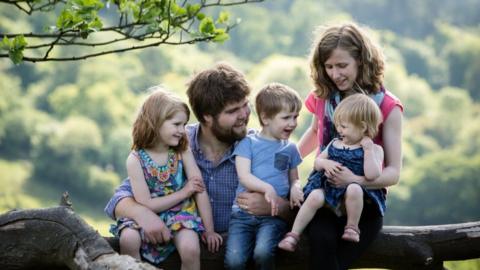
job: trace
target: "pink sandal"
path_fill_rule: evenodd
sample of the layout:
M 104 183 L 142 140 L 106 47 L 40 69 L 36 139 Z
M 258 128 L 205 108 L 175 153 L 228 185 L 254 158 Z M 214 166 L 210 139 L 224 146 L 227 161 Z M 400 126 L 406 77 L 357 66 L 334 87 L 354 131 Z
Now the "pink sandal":
M 345 227 L 344 232 L 342 236 L 342 239 L 348 241 L 355 242 L 359 242 L 360 240 L 360 230 L 355 226 L 348 225 L 346 226 Z
M 300 239 L 299 235 L 296 233 L 292 232 L 288 232 L 283 239 L 279 242 L 278 246 L 279 248 L 287 251 L 294 252 L 298 243 Z

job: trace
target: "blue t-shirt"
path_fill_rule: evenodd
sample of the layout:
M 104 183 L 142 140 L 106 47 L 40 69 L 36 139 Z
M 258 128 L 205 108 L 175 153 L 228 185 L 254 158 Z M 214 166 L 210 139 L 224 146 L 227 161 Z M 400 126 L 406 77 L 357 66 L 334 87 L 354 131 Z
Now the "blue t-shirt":
M 263 181 L 268 183 L 273 186 L 279 197 L 288 198 L 290 188 L 289 177 L 289 171 L 296 168 L 302 161 L 296 145 L 286 140 L 275 140 L 264 138 L 258 133 L 248 135 L 242 140 L 241 140 L 235 148 L 233 155 L 243 157 L 251 160 L 251 173 L 255 176 Z M 236 191 L 236 195 L 247 190 L 240 182 Z M 235 199 L 232 209 L 239 209 Z

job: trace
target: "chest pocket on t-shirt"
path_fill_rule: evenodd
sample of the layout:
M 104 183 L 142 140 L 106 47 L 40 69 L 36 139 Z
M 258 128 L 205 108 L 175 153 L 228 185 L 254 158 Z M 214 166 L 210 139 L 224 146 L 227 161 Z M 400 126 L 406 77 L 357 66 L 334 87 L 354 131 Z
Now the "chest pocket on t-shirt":
M 274 167 L 279 170 L 282 171 L 288 169 L 289 157 L 289 156 L 283 153 L 276 153 L 275 156 Z

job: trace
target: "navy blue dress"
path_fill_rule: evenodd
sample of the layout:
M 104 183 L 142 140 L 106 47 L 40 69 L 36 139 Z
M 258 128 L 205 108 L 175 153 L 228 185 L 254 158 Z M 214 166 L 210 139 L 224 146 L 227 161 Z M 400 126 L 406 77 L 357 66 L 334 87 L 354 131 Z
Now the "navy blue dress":
M 325 194 L 325 200 L 326 206 L 331 208 L 339 215 L 345 211 L 340 210 L 344 207 L 343 201 L 346 188 L 337 188 L 333 186 L 328 182 L 323 170 L 321 171 L 313 171 L 309 176 L 308 181 L 303 190 L 305 199 L 306 199 L 311 192 L 315 189 L 323 189 Z M 352 150 L 348 148 L 336 148 L 332 142 L 328 148 L 328 159 L 338 162 L 352 171 L 355 175 L 364 176 L 364 152 L 362 147 L 356 148 Z M 363 187 L 364 195 L 364 199 L 365 203 L 373 203 L 378 206 L 379 212 L 383 217 L 386 209 L 385 199 L 386 200 L 386 189 L 367 189 Z

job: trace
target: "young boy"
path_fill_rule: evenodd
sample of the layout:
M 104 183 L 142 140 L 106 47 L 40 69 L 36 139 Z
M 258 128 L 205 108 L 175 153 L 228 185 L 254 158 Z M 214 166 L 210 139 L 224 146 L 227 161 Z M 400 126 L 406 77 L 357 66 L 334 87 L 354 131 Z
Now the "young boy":
M 277 83 L 271 83 L 262 88 L 256 96 L 255 107 L 262 127 L 260 132 L 249 135 L 239 142 L 234 151 L 235 161 L 239 182 L 236 194 L 246 191 L 260 192 L 264 194 L 265 200 L 271 204 L 271 216 L 255 216 L 246 211 L 235 202 L 232 208 L 225 258 L 225 268 L 230 269 L 245 269 L 247 262 L 252 254 L 258 269 L 274 269 L 274 258 L 276 247 L 282 236 L 287 231 L 287 223 L 278 217 L 278 204 L 281 198 L 287 198 L 290 191 L 290 206 L 300 206 L 303 195 L 298 183 L 298 174 L 297 167 L 302 160 L 296 146 L 288 140 L 297 125 L 297 118 L 302 105 L 301 101 L 297 93 L 287 86 Z

